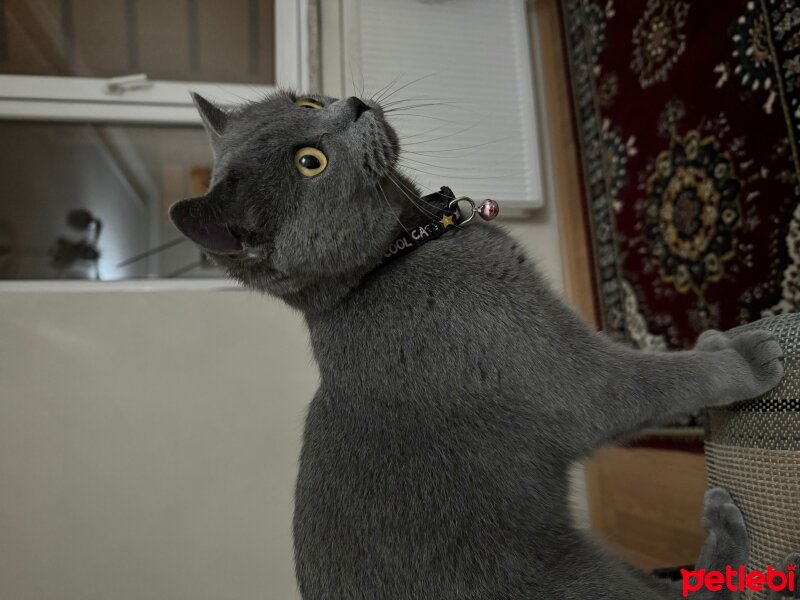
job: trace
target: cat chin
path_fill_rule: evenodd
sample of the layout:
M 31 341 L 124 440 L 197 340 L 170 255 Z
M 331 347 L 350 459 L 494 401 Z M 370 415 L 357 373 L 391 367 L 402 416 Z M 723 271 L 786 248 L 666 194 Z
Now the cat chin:
M 239 261 L 233 264 L 219 265 L 224 267 L 229 277 L 247 288 L 277 296 L 282 296 L 298 292 L 303 287 L 289 276 L 268 267 L 264 258 L 250 261 Z
M 270 280 L 269 278 L 264 278 L 257 276 L 232 276 L 232 279 L 236 281 L 245 288 L 257 292 L 269 295 L 285 301 L 291 305 L 289 299 L 303 291 L 303 286 L 291 280 L 281 281 Z

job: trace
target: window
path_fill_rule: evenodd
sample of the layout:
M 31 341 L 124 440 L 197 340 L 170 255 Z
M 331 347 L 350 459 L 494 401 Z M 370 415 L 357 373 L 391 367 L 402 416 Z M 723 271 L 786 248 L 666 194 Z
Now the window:
M 203 261 L 199 251 L 172 227 L 165 212 L 173 201 L 203 193 L 210 173 L 211 158 L 205 133 L 198 127 L 72 123 L 20 122 L 0 122 L 0 180 L 4 181 L 0 206 L 0 279 L 110 279 L 152 277 L 208 277 L 220 274 Z M 144 256 L 148 250 L 162 250 Z
M 235 103 L 264 94 L 277 84 L 304 87 L 305 3 L 292 0 L 6 0 L 0 3 L 0 177 L 5 182 L 0 192 L 0 279 L 80 278 L 85 279 L 210 276 L 219 274 L 169 224 L 165 210 L 177 199 L 203 193 L 210 172 L 211 154 L 189 95 L 190 89 L 223 103 Z

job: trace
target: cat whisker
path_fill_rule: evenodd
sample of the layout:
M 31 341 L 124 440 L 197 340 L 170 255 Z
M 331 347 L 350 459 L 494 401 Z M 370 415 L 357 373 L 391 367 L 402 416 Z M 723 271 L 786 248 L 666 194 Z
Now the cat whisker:
M 422 155 L 444 153 L 454 151 L 473 149 L 483 147 L 487 145 L 495 144 L 506 140 L 509 138 L 501 138 L 499 139 L 493 140 L 477 144 L 453 148 L 436 149 L 420 151 L 405 151 L 409 153 Z
M 417 190 L 412 189 L 407 186 L 400 178 L 399 180 L 399 176 L 396 172 L 394 177 L 389 177 L 395 185 L 400 187 L 406 190 L 410 194 L 417 196 Z M 441 207 L 434 204 L 419 197 L 420 201 L 429 206 L 435 211 L 441 210 Z M 437 191 L 420 184 L 415 179 L 414 184 L 424 188 L 430 192 Z
M 428 210 L 424 207 L 417 203 L 413 196 L 417 193 L 409 194 L 390 174 L 386 173 L 388 178 L 397 188 L 411 203 L 417 210 L 430 217 L 434 219 L 436 215 Z
M 489 142 L 489 143 L 477 145 L 472 149 L 466 149 L 471 147 L 457 148 L 449 148 L 437 150 L 423 151 L 416 151 L 403 149 L 402 154 L 411 155 L 423 158 L 434 158 L 448 160 L 452 160 L 474 156 L 479 152 L 481 147 L 497 142 Z
M 385 108 L 409 102 L 450 102 L 456 104 L 462 104 L 460 98 L 454 97 L 444 97 L 422 96 L 410 97 L 392 101 L 381 104 L 382 108 Z
M 116 268 L 122 268 L 146 258 L 160 253 L 170 248 L 184 243 L 189 240 L 185 237 L 180 237 L 154 247 L 136 255 L 130 257 L 120 262 L 116 266 Z
M 474 154 L 476 152 L 468 153 L 470 152 L 465 153 L 441 155 L 437 154 L 431 154 L 423 152 L 418 152 L 403 150 L 403 154 L 408 156 L 409 155 L 417 157 L 428 158 L 437 158 L 450 161 L 468 157 Z
M 422 103 L 405 106 L 397 106 L 393 108 L 384 109 L 384 114 L 390 114 L 406 110 L 411 110 L 419 108 L 442 106 L 444 106 L 459 110 L 469 111 L 465 107 L 456 105 L 456 104 L 445 102 L 430 102 L 428 103 Z
M 393 113 L 392 118 L 407 117 L 425 118 L 440 121 L 451 124 L 458 125 L 459 123 L 455 121 L 450 120 L 439 117 L 417 113 L 395 112 L 397 113 Z
M 389 210 L 406 233 L 410 235 L 409 231 L 402 222 L 398 214 L 394 210 L 391 205 L 386 194 L 381 185 L 379 181 L 377 184 L 377 188 L 380 192 L 383 198 L 386 203 Z
M 360 97 L 364 97 L 366 92 L 365 91 L 365 80 L 364 71 L 361 65 L 359 64 L 360 81 L 361 85 L 360 92 L 358 96 Z
M 359 94 L 355 80 L 355 71 L 353 67 L 352 52 L 352 46 L 348 46 L 347 53 L 347 57 L 350 76 L 350 81 L 354 95 L 358 96 L 364 94 Z M 363 69 L 362 71 L 362 82 L 363 80 Z
M 427 186 L 420 182 L 420 178 L 418 176 L 411 174 L 411 175 L 405 173 L 405 177 L 409 180 L 415 185 L 431 193 L 440 191 L 441 190 L 431 188 Z
M 420 140 L 412 142 L 407 143 L 403 142 L 403 146 L 406 146 L 422 144 L 427 144 L 432 142 L 437 141 L 465 133 L 477 127 L 477 124 L 474 124 L 455 132 L 450 133 L 446 135 L 425 140 Z M 447 126 L 443 124 L 431 131 L 442 128 Z
M 379 88 L 371 94 L 368 100 L 377 102 L 379 97 L 383 95 L 397 80 L 399 76 Z
M 433 158 L 447 160 L 453 160 L 473 156 L 479 152 L 480 148 L 503 141 L 503 139 L 498 139 L 476 144 L 453 148 L 449 148 L 426 150 L 409 150 L 404 147 L 401 150 L 401 155 L 414 155 L 420 161 L 424 158 Z
M 396 89 L 390 94 L 383 99 L 387 100 L 404 89 L 414 84 L 436 75 L 441 74 L 446 68 L 446 67 L 436 72 L 430 73 L 426 75 L 417 78 L 403 85 Z
M 436 105 L 440 104 L 451 105 L 455 107 L 463 107 L 464 103 L 455 98 L 420 97 L 415 98 L 408 98 L 385 103 L 381 105 L 384 109 L 400 107 L 401 106 L 410 104 L 427 103 Z
M 404 156 L 402 156 L 402 159 L 407 162 L 411 162 L 417 164 L 419 164 L 430 167 L 443 169 L 451 171 L 458 171 L 457 167 L 450 165 L 444 165 L 436 163 L 428 162 Z
M 447 174 L 441 173 L 437 173 L 421 169 L 407 164 L 398 159 L 398 161 L 404 169 L 408 169 L 414 171 L 437 177 L 441 177 L 445 178 L 453 175 L 453 173 Z M 458 175 L 458 178 L 464 180 L 476 180 L 497 179 L 507 177 L 506 173 L 501 175 L 493 176 L 470 177 Z
M 404 76 L 401 74 L 396 77 L 372 96 L 370 99 L 381 105 L 381 100 L 385 94 L 389 92 L 394 85 Z
M 428 135 L 443 128 L 447 126 L 446 124 L 440 124 L 435 127 L 418 133 L 401 136 L 398 136 L 401 141 L 407 140 L 415 138 L 422 136 Z
M 466 152 L 456 152 L 444 154 L 432 154 L 424 152 L 416 152 L 408 150 L 402 150 L 404 155 L 412 157 L 416 157 L 420 160 L 430 158 L 440 159 L 448 162 L 448 164 L 452 165 L 452 161 L 456 161 L 471 157 L 478 153 L 478 150 Z

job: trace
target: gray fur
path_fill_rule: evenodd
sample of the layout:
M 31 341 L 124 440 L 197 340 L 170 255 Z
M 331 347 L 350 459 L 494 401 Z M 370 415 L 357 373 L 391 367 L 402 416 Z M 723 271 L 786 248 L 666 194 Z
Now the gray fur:
M 611 557 L 570 525 L 567 507 L 567 468 L 600 445 L 670 416 L 752 397 L 771 388 L 782 375 L 782 350 L 769 333 L 705 334 L 694 350 L 656 354 L 639 353 L 589 329 L 548 288 L 520 247 L 498 227 L 476 222 L 452 232 L 377 270 L 384 249 L 402 229 L 393 212 L 407 225 L 424 220 L 392 178 L 419 195 L 413 184 L 395 171 L 399 141 L 376 104 L 356 119 L 355 101 L 314 96 L 325 105 L 321 111 L 298 107 L 288 91 L 226 113 L 223 131 L 211 131 L 216 157 L 212 191 L 205 197 L 178 202 L 170 212 L 177 226 L 203 247 L 206 222 L 229 231 L 241 248 L 214 258 L 244 285 L 279 297 L 304 313 L 322 379 L 309 408 L 297 484 L 294 529 L 297 578 L 304 600 L 400 599 L 678 599 L 681 592 Z M 717 503 L 707 501 L 705 523 L 712 534 L 700 559 L 709 565 L 746 558 L 745 528 L 713 515 L 738 513 L 728 498 L 722 514 Z M 300 176 L 291 162 L 296 148 L 307 145 L 321 148 L 329 157 L 328 169 L 313 179 Z

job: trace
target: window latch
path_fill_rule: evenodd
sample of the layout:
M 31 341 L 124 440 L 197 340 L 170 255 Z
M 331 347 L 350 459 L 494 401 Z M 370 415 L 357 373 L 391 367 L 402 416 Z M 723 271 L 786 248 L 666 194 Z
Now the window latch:
M 122 95 L 129 91 L 140 89 L 152 88 L 153 82 L 147 79 L 147 75 L 142 73 L 109 78 L 105 87 L 107 93 L 117 95 Z

